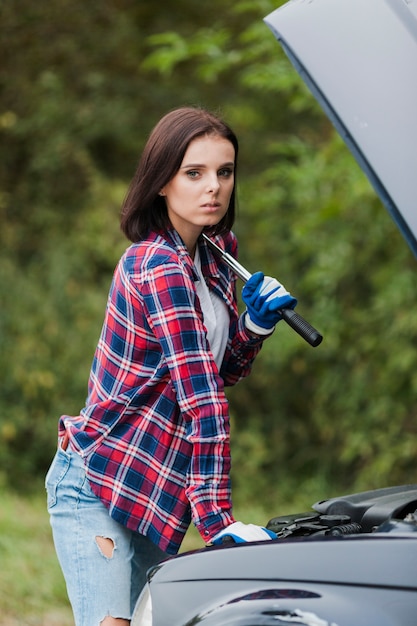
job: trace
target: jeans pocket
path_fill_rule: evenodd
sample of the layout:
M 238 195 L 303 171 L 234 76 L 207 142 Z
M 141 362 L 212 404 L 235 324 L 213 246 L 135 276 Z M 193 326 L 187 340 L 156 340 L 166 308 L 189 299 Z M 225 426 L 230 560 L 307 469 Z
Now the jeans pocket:
M 70 466 L 70 457 L 67 453 L 60 449 L 59 448 L 52 462 L 45 479 L 45 485 L 47 496 L 47 502 L 48 512 L 56 504 L 57 498 L 57 490 L 58 486 L 65 476 Z

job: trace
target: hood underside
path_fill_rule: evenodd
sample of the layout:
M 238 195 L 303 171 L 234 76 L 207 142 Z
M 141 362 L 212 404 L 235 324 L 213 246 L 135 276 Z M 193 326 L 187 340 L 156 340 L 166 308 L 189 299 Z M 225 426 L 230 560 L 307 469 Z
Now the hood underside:
M 417 258 L 417 23 L 417 0 L 291 0 L 266 17 L 265 22 L 271 29 L 294 66 L 342 137 L 370 181 Z

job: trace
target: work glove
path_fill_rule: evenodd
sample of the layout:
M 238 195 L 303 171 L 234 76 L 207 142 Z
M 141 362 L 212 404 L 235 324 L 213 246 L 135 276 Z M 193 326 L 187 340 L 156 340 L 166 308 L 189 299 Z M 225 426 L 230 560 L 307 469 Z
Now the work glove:
M 247 309 L 245 320 L 246 327 L 251 331 L 261 335 L 264 335 L 272 332 L 275 326 L 282 318 L 281 310 L 285 308 L 294 309 L 298 301 L 274 278 L 265 275 L 261 272 L 257 272 L 252 275 L 243 288 L 242 293 L 242 297 Z
M 218 533 L 213 539 L 211 543 L 214 545 L 219 545 L 230 539 L 236 543 L 243 543 L 257 541 L 262 541 L 276 539 L 277 534 L 263 527 L 252 524 L 245 524 L 241 522 L 235 522 L 230 525 Z

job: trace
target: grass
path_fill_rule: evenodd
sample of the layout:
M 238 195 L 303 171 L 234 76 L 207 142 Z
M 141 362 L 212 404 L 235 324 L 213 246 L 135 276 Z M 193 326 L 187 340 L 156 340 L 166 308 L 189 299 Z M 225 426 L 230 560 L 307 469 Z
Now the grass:
M 65 583 L 55 553 L 49 523 L 43 486 L 32 496 L 21 497 L 4 489 L 0 489 L 0 626 L 73 626 L 72 613 L 67 599 Z M 271 516 L 281 514 L 275 508 L 269 516 L 262 508 L 237 506 L 235 512 L 236 518 L 248 523 L 265 524 Z M 195 527 L 191 526 L 185 538 L 181 552 L 204 547 Z
M 41 491 L 35 496 L 22 498 L 1 489 L 0 524 L 0 626 L 69 626 L 73 624 L 71 612 L 66 596 L 65 584 L 55 554 L 49 524 L 49 519 L 45 507 L 45 497 Z

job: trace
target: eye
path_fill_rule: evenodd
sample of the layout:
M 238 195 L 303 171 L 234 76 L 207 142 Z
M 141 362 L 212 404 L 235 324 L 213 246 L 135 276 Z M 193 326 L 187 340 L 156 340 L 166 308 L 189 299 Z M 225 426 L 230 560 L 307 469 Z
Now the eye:
M 197 170 L 188 170 L 186 173 L 187 176 L 192 179 L 196 179 L 199 175 L 199 171 Z
M 219 170 L 218 175 L 225 178 L 230 178 L 233 174 L 233 169 L 229 167 L 226 167 Z

